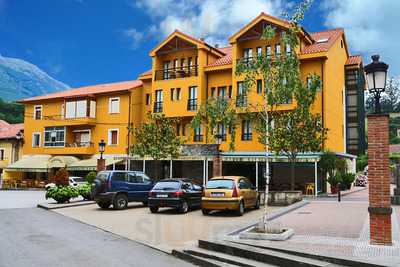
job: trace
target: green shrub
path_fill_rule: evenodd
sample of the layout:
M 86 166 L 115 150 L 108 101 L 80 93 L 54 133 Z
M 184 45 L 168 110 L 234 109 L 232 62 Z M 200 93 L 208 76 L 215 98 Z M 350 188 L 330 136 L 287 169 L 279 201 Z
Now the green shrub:
M 368 156 L 366 155 L 362 155 L 358 157 L 356 161 L 357 171 L 363 171 L 366 166 L 368 165 Z
M 54 182 L 57 186 L 69 186 L 69 178 L 68 171 L 64 168 L 60 168 L 56 173 L 53 178 Z
M 49 188 L 46 192 L 46 196 L 45 194 L 46 199 L 52 198 L 53 199 L 59 203 L 64 203 L 68 201 L 72 198 L 78 197 L 79 196 L 79 192 L 77 188 L 70 186 L 57 186 Z
M 90 172 L 85 176 L 85 180 L 91 185 L 94 181 L 96 177 L 97 173 L 96 175 L 96 172 L 92 171 Z
M 338 172 L 328 178 L 327 180 L 329 184 L 333 187 L 335 187 L 340 183 L 342 183 L 342 177 L 340 172 Z
M 336 164 L 337 158 L 335 154 L 335 153 L 327 151 L 321 157 L 319 163 L 319 165 L 322 171 L 328 173 L 330 177 L 334 175 L 334 171 L 336 167 Z
M 78 188 L 79 194 L 86 200 L 90 200 L 92 199 L 91 192 L 91 184 L 87 183 L 86 184 L 80 185 Z
M 341 176 L 342 182 L 344 186 L 346 189 L 350 189 L 351 188 L 351 184 L 355 181 L 355 174 L 351 173 L 342 173 Z

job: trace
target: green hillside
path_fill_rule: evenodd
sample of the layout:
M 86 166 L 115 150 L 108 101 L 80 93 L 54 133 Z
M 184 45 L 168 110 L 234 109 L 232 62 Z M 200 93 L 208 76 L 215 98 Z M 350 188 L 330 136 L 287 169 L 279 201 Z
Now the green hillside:
M 24 106 L 20 104 L 13 102 L 6 102 L 2 99 L 0 97 L 0 119 L 3 120 L 7 121 L 9 123 L 22 123 L 24 119 Z

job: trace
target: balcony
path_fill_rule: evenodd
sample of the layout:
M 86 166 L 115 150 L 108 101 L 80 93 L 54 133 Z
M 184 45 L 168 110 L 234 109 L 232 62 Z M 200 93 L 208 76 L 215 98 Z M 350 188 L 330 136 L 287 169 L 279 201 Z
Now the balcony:
M 155 101 L 154 106 L 153 112 L 156 113 L 161 113 L 163 110 L 163 102 L 156 102 Z
M 245 141 L 249 141 L 252 140 L 252 133 L 243 133 L 241 136 L 241 140 Z
M 187 109 L 189 111 L 196 111 L 197 109 L 197 99 L 190 99 L 188 100 Z
M 194 135 L 193 141 L 196 142 L 203 142 L 203 135 Z
M 95 148 L 93 143 L 91 142 L 75 142 L 73 143 L 65 143 L 65 146 L 58 147 L 54 146 L 45 146 L 45 152 L 49 154 L 56 155 L 87 155 L 94 154 L 95 152 Z
M 236 99 L 236 107 L 246 107 L 247 105 L 247 95 L 238 95 Z
M 96 123 L 96 118 L 90 117 L 70 118 L 65 118 L 61 116 L 44 116 L 42 120 L 46 121 L 45 126 L 70 126 L 89 125 L 94 126 Z
M 168 80 L 180 78 L 184 78 L 189 77 L 198 76 L 198 67 L 197 65 L 193 65 L 191 66 L 185 66 L 173 68 L 164 69 L 160 70 L 156 70 L 155 75 L 155 80 Z

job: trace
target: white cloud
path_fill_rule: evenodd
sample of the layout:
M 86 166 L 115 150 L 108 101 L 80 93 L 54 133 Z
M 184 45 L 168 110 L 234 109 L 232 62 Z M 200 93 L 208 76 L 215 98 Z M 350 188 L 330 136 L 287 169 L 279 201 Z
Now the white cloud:
M 134 28 L 129 28 L 131 29 L 128 29 L 123 32 L 126 37 L 129 38 L 130 42 L 130 46 L 132 49 L 136 49 L 139 45 L 143 39 L 144 38 L 144 34 L 143 33 L 138 31 Z
M 218 44 L 222 45 L 227 44 L 229 36 L 236 32 L 239 29 L 262 12 L 277 16 L 281 14 L 284 6 L 283 1 L 279 0 L 202 0 L 181 0 L 177 1 L 171 0 L 135 0 L 134 6 L 141 9 L 149 15 L 153 23 L 146 31 L 150 36 L 158 36 L 159 39 L 164 38 L 176 29 L 199 38 L 203 38 L 211 44 Z
M 350 48 L 353 53 L 360 53 L 364 55 L 366 63 L 370 62 L 370 56 L 373 54 L 380 54 L 382 60 L 390 65 L 389 71 L 392 76 L 400 76 L 400 59 L 398 52 L 400 41 L 399 17 L 400 9 L 400 0 L 324 0 L 322 7 L 328 13 L 324 24 L 329 27 L 341 27 L 345 28 L 345 32 Z

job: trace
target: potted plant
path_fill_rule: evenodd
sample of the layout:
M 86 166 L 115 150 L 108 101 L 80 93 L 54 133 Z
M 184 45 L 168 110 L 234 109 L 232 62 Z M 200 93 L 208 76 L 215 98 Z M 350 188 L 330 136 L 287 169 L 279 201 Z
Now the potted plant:
M 70 186 L 57 186 L 53 187 L 50 187 L 46 192 L 46 196 L 45 194 L 46 199 L 51 198 L 55 200 L 58 204 L 69 202 L 71 198 L 77 197 L 79 196 L 79 192 L 77 188 Z
M 336 194 L 338 191 L 338 184 L 341 183 L 341 174 L 342 173 L 338 172 L 328 178 L 328 182 L 331 186 L 331 192 L 332 194 Z
M 342 175 L 342 179 L 343 185 L 345 190 L 350 190 L 351 188 L 352 183 L 355 181 L 355 174 L 351 173 L 343 173 Z

